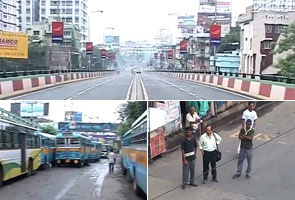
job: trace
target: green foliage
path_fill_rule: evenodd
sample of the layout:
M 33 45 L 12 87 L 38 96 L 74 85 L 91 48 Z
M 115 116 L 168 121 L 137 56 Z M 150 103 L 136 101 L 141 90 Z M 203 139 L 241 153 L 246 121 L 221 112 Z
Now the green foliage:
M 283 37 L 282 38 L 278 44 L 277 47 L 278 48 L 274 50 L 274 53 L 277 54 L 285 53 L 289 52 L 285 58 L 283 60 L 282 58 L 278 60 L 278 64 L 274 66 L 279 69 L 280 69 L 280 74 L 284 76 L 294 78 L 295 76 L 295 22 L 292 22 L 288 27 L 281 37 Z
M 240 44 L 236 46 L 232 45 L 232 43 L 240 43 L 240 27 L 236 26 L 238 27 L 232 27 L 229 33 L 224 38 L 223 37 L 221 41 L 221 45 L 218 49 L 218 52 L 232 51 L 236 50 L 240 48 Z
M 54 135 L 58 132 L 57 131 L 52 125 L 47 125 L 43 127 L 42 128 L 42 132 Z
M 120 124 L 118 132 L 120 136 L 121 136 L 130 129 L 132 124 L 147 108 L 147 103 L 144 101 L 138 101 L 136 102 L 127 102 L 126 104 L 122 105 L 120 109 L 119 108 L 120 118 L 122 122 L 121 124 Z

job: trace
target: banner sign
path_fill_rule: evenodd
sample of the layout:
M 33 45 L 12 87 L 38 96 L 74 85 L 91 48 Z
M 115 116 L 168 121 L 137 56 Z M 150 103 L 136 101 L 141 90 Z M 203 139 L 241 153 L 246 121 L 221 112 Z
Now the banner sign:
M 153 131 L 153 133 L 151 133 L 150 142 L 150 148 L 151 158 L 153 158 L 165 152 L 166 152 L 165 135 L 165 127 L 163 126 Z
M 221 42 L 221 27 L 222 26 L 218 25 L 214 24 L 216 25 L 211 25 L 210 28 L 210 43 L 213 45 L 219 45 Z
M 93 46 L 93 43 L 91 42 L 86 42 L 86 54 L 93 54 L 93 48 L 94 50 Z
M 168 49 L 170 50 L 167 50 L 166 54 L 167 52 L 167 58 L 168 60 L 172 60 L 174 56 L 173 50 L 172 49 Z
M 64 30 L 64 26 L 63 22 L 52 22 L 52 42 L 55 43 L 61 43 L 63 42 Z
M 26 34 L 20 33 L 8 32 L 0 31 L 0 57 L 3 58 L 11 58 L 24 59 L 28 59 L 28 35 Z
M 155 59 L 158 59 L 158 53 L 155 53 L 154 56 Z
M 107 55 L 107 50 L 105 49 L 101 49 L 101 57 L 102 59 L 106 59 Z
M 180 43 L 180 53 L 182 54 L 186 54 L 187 52 L 188 41 L 186 40 L 182 40 Z

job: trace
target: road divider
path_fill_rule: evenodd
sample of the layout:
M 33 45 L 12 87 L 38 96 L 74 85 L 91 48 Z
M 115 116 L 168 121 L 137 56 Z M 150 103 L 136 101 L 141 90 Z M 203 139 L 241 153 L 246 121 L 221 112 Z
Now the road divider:
M 117 74 L 117 71 L 105 71 L 101 72 L 79 72 L 60 74 L 52 74 L 34 75 L 21 77 L 9 78 L 0 79 L 0 99 L 3 99 L 35 91 L 67 83 L 102 77 L 109 76 Z
M 208 85 L 224 89 L 230 91 L 251 96 L 254 98 L 270 100 L 295 100 L 295 85 L 283 83 L 276 83 L 269 81 L 245 79 L 241 78 L 232 78 L 215 75 L 205 74 L 189 73 L 167 72 L 150 72 L 160 74 L 167 77 L 174 78 L 191 81 Z
M 130 85 L 128 91 L 126 98 L 126 100 L 148 100 L 148 98 L 146 90 L 144 85 L 139 75 L 135 74 L 133 77 L 133 80 L 132 80 Z

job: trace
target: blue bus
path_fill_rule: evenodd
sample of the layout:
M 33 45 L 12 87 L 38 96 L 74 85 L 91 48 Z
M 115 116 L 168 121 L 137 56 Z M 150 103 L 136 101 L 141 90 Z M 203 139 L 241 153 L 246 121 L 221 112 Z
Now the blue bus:
M 102 146 L 102 144 L 97 141 L 91 141 L 91 145 L 90 160 L 92 162 L 100 161 Z
M 41 164 L 43 165 L 47 163 L 48 162 L 52 164 L 54 167 L 55 163 L 55 149 L 56 151 L 55 144 L 55 140 L 56 136 L 45 133 L 40 132 L 39 134 L 41 139 Z
M 142 191 L 147 195 L 147 111 L 145 111 L 132 125 L 130 130 L 126 132 L 123 136 L 122 143 L 122 165 L 123 173 L 129 177 L 127 178 L 133 182 L 134 190 L 139 195 Z
M 56 153 L 55 157 L 56 163 L 59 166 L 63 164 L 67 165 L 72 164 L 73 164 L 79 167 L 85 166 L 89 165 L 91 146 L 91 142 L 90 138 L 84 136 L 76 133 L 70 132 L 63 132 L 56 135 Z

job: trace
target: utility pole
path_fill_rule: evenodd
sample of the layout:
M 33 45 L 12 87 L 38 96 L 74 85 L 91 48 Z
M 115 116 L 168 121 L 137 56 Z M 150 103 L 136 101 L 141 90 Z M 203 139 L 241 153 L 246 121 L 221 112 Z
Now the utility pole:
M 216 61 L 216 45 L 214 45 L 214 68 L 215 72 L 217 72 Z M 215 0 L 215 7 L 214 20 L 214 24 L 216 24 L 217 18 L 217 0 Z

